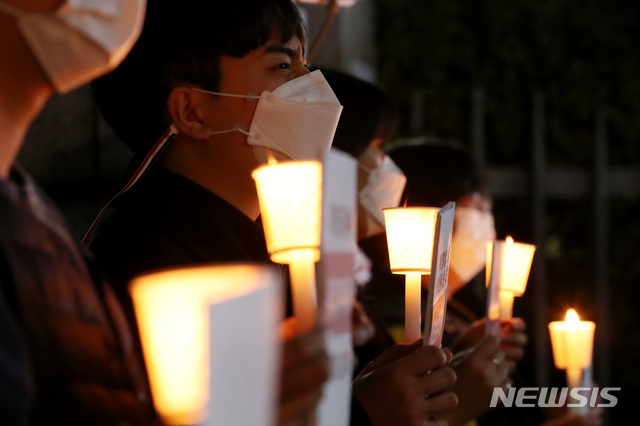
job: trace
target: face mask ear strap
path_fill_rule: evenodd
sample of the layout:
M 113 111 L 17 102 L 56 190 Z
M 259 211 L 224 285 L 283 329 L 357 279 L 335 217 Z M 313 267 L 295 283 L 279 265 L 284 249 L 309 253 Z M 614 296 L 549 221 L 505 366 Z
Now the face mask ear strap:
M 152 165 L 154 161 L 171 140 L 179 133 L 174 124 L 170 124 L 172 125 L 167 129 L 156 143 L 155 143 L 131 178 L 123 188 L 107 202 L 100 212 L 83 237 L 81 241 L 83 245 L 87 246 L 90 244 L 93 233 L 98 224 L 99 224 L 111 203 L 118 197 L 129 190 L 144 174 L 148 168 Z
M 235 94 L 231 94 L 206 90 L 194 87 L 191 88 L 191 89 L 198 92 L 214 95 L 219 96 L 233 97 L 237 98 L 254 99 L 260 99 L 264 96 L 251 94 L 245 95 Z

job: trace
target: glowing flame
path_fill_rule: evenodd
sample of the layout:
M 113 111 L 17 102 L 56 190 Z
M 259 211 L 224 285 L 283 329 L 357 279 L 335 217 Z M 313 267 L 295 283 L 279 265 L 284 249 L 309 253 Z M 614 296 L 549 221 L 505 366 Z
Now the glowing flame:
M 506 240 L 506 244 L 511 245 L 513 244 L 513 238 L 511 236 L 507 236 Z
M 565 320 L 568 325 L 577 325 L 580 321 L 579 317 L 577 313 L 574 309 L 568 309 L 566 315 Z
M 269 149 L 268 148 L 266 152 L 267 156 L 268 164 L 270 166 L 277 164 L 277 161 L 273 155 L 272 151 Z

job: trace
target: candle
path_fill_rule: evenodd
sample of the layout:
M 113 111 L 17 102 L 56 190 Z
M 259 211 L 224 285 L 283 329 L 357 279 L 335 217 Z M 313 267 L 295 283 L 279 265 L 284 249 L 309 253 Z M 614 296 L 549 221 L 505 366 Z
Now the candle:
M 215 410 L 215 419 L 230 419 L 236 424 L 245 422 L 249 413 L 235 412 L 225 408 L 253 401 L 252 409 L 269 418 L 275 403 L 256 393 L 275 392 L 275 377 L 269 379 L 270 371 L 277 369 L 277 340 L 273 337 L 281 320 L 280 286 L 279 273 L 266 265 L 251 265 L 235 264 L 184 268 L 147 274 L 134 279 L 130 287 L 154 405 L 166 425 L 200 424 L 207 419 L 209 409 Z M 227 373 L 225 366 L 238 350 L 256 354 L 249 365 L 244 366 L 257 380 L 250 385 L 239 382 L 241 375 Z M 225 397 L 210 402 L 211 393 Z M 208 336 L 217 336 L 216 342 L 210 346 Z M 213 324 L 208 318 L 217 318 L 218 311 L 222 318 Z M 210 364 L 210 359 L 215 359 L 224 365 Z M 224 404 L 216 404 L 221 399 L 225 399 Z
M 565 321 L 556 321 L 549 323 L 549 329 L 551 338 L 552 348 L 555 366 L 559 369 L 566 369 L 567 383 L 570 389 L 580 387 L 583 369 L 590 368 L 592 361 L 592 353 L 595 327 L 595 323 L 588 321 L 580 321 L 578 314 L 574 309 L 569 309 L 566 314 Z
M 405 342 L 411 343 L 421 338 L 420 319 L 421 288 L 421 276 L 431 272 L 432 261 L 433 241 L 438 208 L 400 207 L 383 209 L 389 254 L 390 266 L 393 274 L 405 274 Z
M 315 274 L 315 263 L 320 259 L 321 212 L 322 164 L 317 161 L 293 161 L 270 164 L 260 167 L 253 171 L 252 175 L 256 183 L 267 247 L 272 261 L 289 265 L 296 330 L 297 334 L 304 334 L 314 328 L 317 318 L 317 296 Z
M 500 276 L 498 281 L 500 284 L 499 294 L 500 300 L 500 317 L 504 319 L 508 319 L 512 317 L 512 313 L 514 297 L 519 297 L 524 294 L 533 258 L 536 248 L 534 245 L 514 242 L 512 237 L 508 236 L 505 241 L 487 242 L 487 262 L 486 275 L 488 284 L 491 271 L 493 248 L 493 244 L 500 245 L 502 249 L 502 258 Z

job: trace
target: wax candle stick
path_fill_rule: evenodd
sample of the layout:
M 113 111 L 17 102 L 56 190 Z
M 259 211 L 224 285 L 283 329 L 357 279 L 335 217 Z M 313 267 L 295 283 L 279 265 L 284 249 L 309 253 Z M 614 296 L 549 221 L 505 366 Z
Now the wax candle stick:
M 414 342 L 421 338 L 421 273 L 417 272 L 409 272 L 406 274 L 405 303 L 405 342 Z
M 272 261 L 289 265 L 296 330 L 297 334 L 304 334 L 314 328 L 317 318 L 315 264 L 320 258 L 321 212 L 322 164 L 317 161 L 291 161 L 261 166 L 251 174 L 256 183 L 267 247 Z
M 566 370 L 568 388 L 572 389 L 581 386 L 583 370 L 591 367 L 592 361 L 593 342 L 595 327 L 595 323 L 588 321 L 580 321 L 578 314 L 575 310 L 569 309 L 566 314 L 565 321 L 556 321 L 549 323 L 549 329 L 551 338 L 554 361 L 557 368 Z M 569 407 L 571 411 L 584 413 L 589 407 Z
M 399 207 L 383 209 L 386 229 L 390 263 L 392 274 L 405 274 L 405 343 L 412 343 L 420 338 L 421 334 L 420 326 L 421 322 L 421 275 L 431 273 L 431 268 L 434 233 L 438 208 Z
M 534 254 L 536 249 L 535 245 L 514 242 L 512 237 L 508 236 L 504 241 L 496 241 L 487 243 L 487 285 L 491 274 L 492 262 L 493 244 L 502 246 L 502 254 L 501 271 L 499 277 L 499 288 L 501 311 L 501 319 L 512 319 L 513 302 L 515 297 L 521 297 L 525 292 Z

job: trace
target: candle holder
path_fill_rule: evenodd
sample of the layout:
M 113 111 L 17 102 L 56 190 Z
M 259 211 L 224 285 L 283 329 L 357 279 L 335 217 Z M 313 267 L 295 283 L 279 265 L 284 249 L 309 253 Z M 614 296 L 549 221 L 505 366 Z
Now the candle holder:
M 512 318 L 513 303 L 515 297 L 521 297 L 525 292 L 534 254 L 536 249 L 535 245 L 514 242 L 510 236 L 504 241 L 488 241 L 487 246 L 486 282 L 488 286 L 491 275 L 491 271 L 493 263 L 493 246 L 495 243 L 497 249 L 501 249 L 502 257 L 500 264 L 500 274 L 497 281 L 499 283 L 500 315 L 500 319 L 508 319 Z
M 296 330 L 297 334 L 305 334 L 313 329 L 317 320 L 317 298 L 315 268 L 315 263 L 320 259 L 322 166 L 319 161 L 293 161 L 264 165 L 253 171 L 252 176 L 256 183 L 267 247 L 272 261 L 289 265 Z
M 594 335 L 595 329 L 595 323 L 588 321 L 580 321 L 577 313 L 574 309 L 569 309 L 566 314 L 565 321 L 556 321 L 549 323 L 549 330 L 551 339 L 554 362 L 557 369 L 566 369 L 568 387 L 571 389 L 576 388 L 581 386 L 583 370 L 591 367 Z M 581 412 L 580 407 L 569 407 L 571 411 Z
M 164 424 L 171 425 L 204 424 L 210 411 L 216 420 L 226 424 L 258 424 L 267 419 L 275 419 L 276 400 L 271 396 L 277 394 L 276 374 L 279 356 L 279 345 L 276 337 L 279 324 L 282 320 L 281 285 L 278 272 L 267 265 L 230 264 L 168 270 L 143 275 L 133 280 L 130 287 L 154 405 Z M 241 372 L 236 368 L 239 358 L 243 362 Z M 252 410 L 242 410 L 246 403 L 251 403 Z
M 436 221 L 439 208 L 421 207 L 400 207 L 383 209 L 389 254 L 390 265 L 392 274 L 405 274 L 405 342 L 411 343 L 421 338 L 421 276 L 431 273 L 433 244 Z

